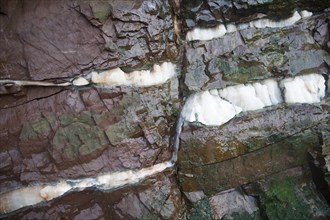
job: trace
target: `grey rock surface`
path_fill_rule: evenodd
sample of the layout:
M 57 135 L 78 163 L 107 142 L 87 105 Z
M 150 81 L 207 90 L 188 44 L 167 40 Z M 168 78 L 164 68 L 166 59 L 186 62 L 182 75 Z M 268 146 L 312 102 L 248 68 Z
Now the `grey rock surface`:
M 95 85 L 60 87 L 19 86 L 0 82 L 0 201 L 2 193 L 21 187 L 54 182 L 63 179 L 93 178 L 103 173 L 142 169 L 170 160 L 177 135 L 179 139 L 180 148 L 178 160 L 175 166 L 132 185 L 127 185 L 107 191 L 97 190 L 91 187 L 82 191 L 72 191 L 52 200 L 20 209 L 11 213 L 0 213 L 0 219 L 230 219 L 325 219 L 330 216 L 329 141 L 329 88 L 324 99 L 318 104 L 283 104 L 241 114 L 222 126 L 206 127 L 197 123 L 184 123 L 182 134 L 177 134 L 180 114 L 185 101 L 192 93 L 271 78 L 278 79 L 312 73 L 323 74 L 329 86 L 330 47 L 329 40 L 329 3 L 325 1 L 273 0 L 207 1 L 171 0 L 111 1 L 103 0 L 17 1 L 0 1 L 0 79 L 63 82 L 69 82 L 77 76 L 90 77 L 89 73 L 120 67 L 125 72 L 150 69 L 152 65 L 170 61 L 177 65 L 177 76 L 163 84 L 144 88 L 125 86 L 110 87 Z M 208 41 L 186 41 L 186 33 L 194 28 L 210 28 L 219 24 L 245 26 L 251 21 L 261 18 L 280 20 L 290 17 L 294 11 L 310 10 L 314 15 L 285 28 L 245 28 Z

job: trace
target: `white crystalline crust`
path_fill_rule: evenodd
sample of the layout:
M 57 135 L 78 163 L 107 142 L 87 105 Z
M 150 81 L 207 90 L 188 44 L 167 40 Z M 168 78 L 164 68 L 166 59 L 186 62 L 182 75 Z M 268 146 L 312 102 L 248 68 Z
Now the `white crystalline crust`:
M 224 25 L 220 24 L 214 28 L 195 28 L 189 31 L 188 32 L 186 36 L 186 40 L 189 41 L 199 40 L 204 41 L 210 40 L 215 38 L 219 38 L 223 36 L 227 33 L 227 31 Z
M 89 84 L 89 83 L 86 79 L 82 77 L 79 77 L 75 79 L 72 81 L 72 83 L 75 87 L 76 86 L 84 86 Z
M 182 111 L 182 115 L 185 120 L 189 122 L 199 122 L 209 126 L 218 126 L 227 122 L 242 111 L 248 111 L 261 109 L 266 106 L 274 105 L 282 102 L 281 92 L 276 81 L 271 79 L 269 79 L 264 81 L 256 83 L 244 85 L 230 86 L 220 90 L 213 90 L 197 93 L 188 98 Z
M 6 193 L 1 194 L 0 205 L 0 213 L 7 213 L 21 208 L 27 206 L 33 205 L 41 202 L 44 201 L 44 197 L 43 199 L 40 194 L 40 190 L 42 189 L 42 186 L 31 186 L 33 187 L 29 187 L 17 189 Z M 15 207 L 14 209 L 12 208 Z
M 268 93 L 269 97 L 271 103 L 268 105 L 265 106 L 274 105 L 284 102 L 283 101 L 280 89 L 276 80 L 270 79 L 268 79 L 263 81 L 262 80 L 261 84 L 267 86 Z
M 255 88 L 251 85 L 239 85 L 235 86 L 231 86 L 226 88 L 219 91 L 220 96 L 225 99 L 231 102 L 233 105 L 241 107 L 243 111 L 256 110 L 265 107 L 265 105 L 256 95 Z
M 148 70 L 134 71 L 130 73 L 126 73 L 119 68 L 117 68 L 110 70 L 104 71 L 100 73 L 94 72 L 91 73 L 91 81 L 96 84 L 106 85 L 111 86 L 118 86 L 123 85 L 130 86 L 145 87 L 162 84 L 176 75 L 176 68 L 175 64 L 169 62 L 165 62 L 159 65 L 157 64 L 154 65 L 152 70 Z
M 119 68 L 109 70 L 99 73 L 94 71 L 90 73 L 90 76 L 86 77 L 78 77 L 73 79 L 72 82 L 60 83 L 58 84 L 50 82 L 38 81 L 14 80 L 0 80 L 0 83 L 5 84 L 13 84 L 21 86 L 36 86 L 55 87 L 80 86 L 85 86 L 93 83 L 108 86 L 120 86 L 124 85 L 126 86 L 147 87 L 162 84 L 168 80 L 176 76 L 176 65 L 170 62 L 165 62 L 161 64 L 155 64 L 151 70 L 134 71 L 130 73 L 126 73 Z
M 284 79 L 280 84 L 284 91 L 284 95 L 286 103 L 313 103 L 320 102 L 321 98 L 325 97 L 325 80 L 323 76 L 318 74 L 308 74 L 310 75 L 295 76 L 297 77 Z
M 222 23 L 214 28 L 199 28 L 197 27 L 187 32 L 186 39 L 188 41 L 196 41 L 194 40 L 206 41 L 222 37 L 227 33 L 231 33 L 239 30 L 243 30 L 251 27 L 260 29 L 269 27 L 272 28 L 281 28 L 288 27 L 293 25 L 302 18 L 306 18 L 312 16 L 312 12 L 304 10 L 299 13 L 296 10 L 290 18 L 277 21 L 265 18 L 258 19 L 248 23 L 236 24 L 238 25 L 232 24 L 227 24 L 226 28 Z
M 259 19 L 255 21 L 251 21 L 250 23 L 250 27 L 261 28 L 271 27 L 272 28 L 281 28 L 291 26 L 295 23 L 301 19 L 301 17 L 300 15 L 296 10 L 291 18 L 290 16 L 290 18 L 278 21 L 274 21 L 269 19 Z
M 135 171 L 130 170 L 121 172 L 105 174 L 99 176 L 95 178 L 89 178 L 73 180 L 61 181 L 55 184 L 47 184 L 36 186 L 27 187 L 21 188 L 15 190 L 0 194 L 0 213 L 6 213 L 14 211 L 24 207 L 34 205 L 44 201 L 48 201 L 60 196 L 71 190 L 82 190 L 88 187 L 95 187 L 100 189 L 107 190 L 113 189 L 124 186 L 128 184 L 133 184 L 138 182 L 144 179 L 149 176 L 159 173 L 170 167 L 171 167 L 175 164 L 171 161 L 167 161 L 162 163 Z
M 313 13 L 306 10 L 304 10 L 300 12 L 300 16 L 303 18 L 307 18 L 312 16 L 313 14 Z
M 46 186 L 40 190 L 40 196 L 44 199 L 48 201 L 49 200 L 51 200 L 62 195 L 68 191 L 72 189 L 72 187 L 64 181 L 61 181 L 55 185 L 50 185 Z
M 214 125 L 214 126 L 226 123 L 228 121 L 234 117 L 234 116 L 242 111 L 242 109 L 222 99 L 217 95 L 212 95 L 209 91 L 205 91 L 200 93 L 195 94 L 188 99 L 181 113 L 185 120 L 192 122 L 197 121 L 202 123 L 206 125 Z
M 182 115 L 185 121 L 192 122 L 199 122 L 208 126 L 218 126 L 225 123 L 242 111 L 249 111 L 258 110 L 268 106 L 276 105 L 284 101 L 287 103 L 318 103 L 325 95 L 325 80 L 323 76 L 319 74 L 310 74 L 282 80 L 279 84 L 275 79 L 269 79 L 255 83 L 243 85 L 230 86 L 223 89 L 217 90 L 204 91 L 193 95 L 187 99 L 182 111 Z M 280 86 L 284 92 L 284 98 L 281 94 Z

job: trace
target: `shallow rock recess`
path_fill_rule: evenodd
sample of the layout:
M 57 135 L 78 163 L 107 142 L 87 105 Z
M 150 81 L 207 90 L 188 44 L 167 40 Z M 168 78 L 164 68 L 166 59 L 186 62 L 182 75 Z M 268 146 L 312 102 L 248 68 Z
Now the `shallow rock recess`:
M 298 0 L 196 0 L 139 0 L 109 0 L 45 1 L 5 0 L 0 3 L 0 219 L 267 219 L 330 219 L 330 150 L 329 103 L 330 47 L 329 38 L 330 2 L 319 0 L 309 2 Z M 258 107 L 256 99 L 264 101 Z

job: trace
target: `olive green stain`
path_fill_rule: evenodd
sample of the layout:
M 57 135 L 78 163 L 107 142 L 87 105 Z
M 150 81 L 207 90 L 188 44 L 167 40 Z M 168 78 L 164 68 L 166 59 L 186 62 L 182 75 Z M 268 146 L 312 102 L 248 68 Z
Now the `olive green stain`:
M 68 157 L 73 159 L 81 155 L 87 155 L 97 150 L 101 149 L 107 144 L 107 140 L 104 133 L 101 129 L 96 126 L 90 126 L 86 124 L 79 122 L 75 122 L 65 127 L 60 127 L 55 134 L 52 142 L 53 148 L 63 149 L 64 154 Z
M 48 122 L 45 118 L 37 118 L 37 119 L 31 122 L 24 124 L 20 134 L 20 140 L 23 141 L 27 141 L 33 139 L 35 139 L 42 136 L 46 138 L 49 134 L 51 130 L 50 124 Z
M 111 144 L 115 145 L 123 141 L 128 138 L 133 138 L 133 137 L 141 132 L 142 132 L 142 130 L 139 126 L 138 124 L 134 123 L 129 126 L 123 121 L 121 121 L 111 126 L 105 131 L 108 138 Z
M 39 119 L 32 122 L 34 123 L 31 123 L 31 125 L 34 131 L 39 135 L 45 134 L 47 135 L 51 130 L 51 128 L 48 122 L 45 118 L 41 118 Z
M 37 133 L 35 132 L 30 123 L 28 123 L 24 125 L 21 131 L 19 139 L 22 141 L 26 141 L 30 139 L 34 139 L 38 137 Z
M 266 78 L 268 76 L 267 71 L 263 64 L 255 61 L 243 61 L 231 62 L 219 59 L 217 63 L 218 65 L 219 70 L 223 73 L 225 78 L 230 81 L 238 83 L 245 83 L 249 81 L 250 80 Z

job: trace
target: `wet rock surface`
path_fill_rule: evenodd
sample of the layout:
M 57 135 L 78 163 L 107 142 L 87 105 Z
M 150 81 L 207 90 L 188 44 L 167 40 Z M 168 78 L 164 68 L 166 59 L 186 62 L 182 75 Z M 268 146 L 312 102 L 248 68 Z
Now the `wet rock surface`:
M 110 3 L 106 1 L 79 1 L 73 2 L 64 0 L 59 2 L 53 2 L 35 1 L 31 3 L 23 1 L 16 2 L 8 1 L 2 1 L 1 6 L 2 13 L 1 18 L 1 39 L 5 39 L 1 45 L 1 78 L 42 80 L 47 79 L 56 79 L 80 74 L 89 69 L 102 69 L 120 66 L 135 66 L 144 63 L 153 63 L 157 61 L 176 57 L 177 51 L 174 42 L 174 34 L 169 5 L 160 1 L 143 1 L 137 2 L 123 1 L 114 1 Z
M 102 87 L 96 84 L 79 87 L 29 87 L 0 83 L 0 203 L 2 193 L 22 187 L 71 179 L 95 177 L 101 174 L 146 168 L 171 159 L 181 110 L 185 101 L 192 93 L 271 78 L 279 80 L 288 77 L 312 73 L 323 74 L 329 88 L 329 9 L 330 5 L 325 1 L 308 2 L 295 0 L 282 2 L 277 0 L 205 1 L 163 1 L 153 0 L 131 1 L 0 1 L 0 79 L 53 81 L 57 83 L 68 82 L 78 75 L 88 78 L 91 71 L 102 71 L 119 67 L 127 74 L 135 70 L 146 70 L 157 64 L 167 61 L 177 64 L 177 76 L 160 85 L 141 88 L 130 86 Z M 281 104 L 259 110 L 241 113 L 224 125 L 208 127 L 198 123 L 184 123 L 179 139 L 180 149 L 176 166 L 137 183 L 109 190 L 100 190 L 92 186 L 82 191 L 74 190 L 54 199 L 8 213 L 0 213 L 0 219 L 249 219 L 327 219 L 330 215 L 329 92 L 319 104 Z M 243 28 L 208 41 L 186 41 L 186 33 L 196 27 L 209 28 L 223 23 L 228 29 L 228 24 L 242 25 L 260 18 L 279 20 L 289 18 L 295 10 L 310 10 L 314 15 L 283 28 Z
M 205 1 L 199 0 L 195 1 L 183 0 L 182 2 L 183 10 L 182 8 L 183 26 L 186 28 L 190 28 L 196 26 L 213 26 L 218 23 L 235 22 L 240 23 L 263 16 L 267 16 L 276 20 L 277 20 L 291 16 L 292 11 L 296 9 L 307 10 L 314 12 L 321 11 L 329 7 L 329 5 L 323 1 L 319 0 L 317 1 L 313 1 L 313 3 L 299 0 L 290 0 L 286 1 L 274 0 L 243 0 L 233 1 L 227 0 L 221 1 L 213 0 Z
M 321 15 L 320 20 L 314 20 L 308 19 L 298 22 L 294 27 L 282 29 L 259 29 L 251 28 L 231 33 L 226 34 L 223 38 L 215 39 L 205 42 L 191 42 L 186 44 L 186 59 L 185 78 L 184 83 L 188 91 L 196 91 L 217 88 L 221 88 L 234 83 L 242 83 L 251 82 L 267 78 L 282 78 L 286 76 L 291 76 L 299 74 L 306 74 L 316 72 L 329 72 L 328 68 L 330 59 L 329 54 L 325 51 L 329 49 L 321 43 L 327 38 L 324 34 L 323 40 L 318 39 L 319 34 L 315 31 L 314 38 L 310 30 L 315 29 L 324 21 Z M 323 28 L 327 29 L 327 24 L 324 24 Z
M 161 219 L 178 219 L 181 214 L 184 203 L 174 177 L 173 174 L 166 172 L 166 173 L 156 176 L 146 181 L 138 186 L 133 186 L 112 192 L 103 192 L 92 190 L 87 190 L 83 192 L 74 192 L 67 194 L 59 199 L 47 202 L 40 207 L 34 207 L 21 211 L 15 215 L 9 216 L 6 219 L 54 219 L 58 218 L 73 219 Z
M 17 180 L 29 183 L 40 181 L 48 182 L 55 181 L 59 178 L 73 178 L 94 176 L 99 173 L 113 171 L 121 171 L 127 169 L 134 169 L 146 167 L 170 158 L 170 144 L 171 128 L 175 123 L 178 104 L 176 82 L 170 82 L 166 85 L 156 88 L 149 88 L 139 92 L 126 88 L 122 88 L 115 91 L 100 89 L 65 91 L 52 97 L 53 102 L 35 101 L 20 106 L 21 111 L 17 112 L 10 109 L 1 110 L 6 117 L 2 125 L 3 155 L 9 154 L 18 155 L 6 166 L 8 171 L 1 174 L 3 180 L 1 184 L 3 191 L 8 186 L 15 186 Z M 164 93 L 174 95 L 160 99 L 159 95 L 162 89 Z M 14 130 L 9 130 L 11 123 L 19 126 Z
M 237 187 L 243 184 L 254 181 L 264 176 L 270 175 L 306 163 L 306 154 L 313 146 L 318 144 L 317 134 L 303 133 L 302 134 L 293 136 L 277 143 L 268 146 L 254 153 L 245 154 L 244 156 L 231 159 L 221 162 L 199 166 L 186 170 L 182 170 L 181 180 L 182 182 L 183 190 L 190 191 L 203 190 L 206 194 L 211 195 L 215 192 Z M 258 165 L 255 165 L 256 161 L 258 161 Z

